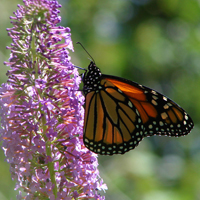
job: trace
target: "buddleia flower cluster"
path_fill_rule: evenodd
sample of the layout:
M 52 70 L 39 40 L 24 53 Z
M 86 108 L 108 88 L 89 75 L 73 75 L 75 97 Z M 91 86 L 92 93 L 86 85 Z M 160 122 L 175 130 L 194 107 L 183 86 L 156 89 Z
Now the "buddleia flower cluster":
M 82 139 L 84 110 L 82 106 L 84 102 L 84 98 L 78 89 L 81 79 L 76 69 L 70 60 L 69 51 L 74 51 L 69 28 L 56 25 L 61 22 L 61 17 L 58 15 L 60 6 L 57 1 L 43 0 L 23 0 L 24 5 L 18 5 L 18 9 L 11 18 L 12 28 L 7 29 L 9 35 L 12 39 L 11 47 L 7 47 L 11 52 L 9 61 L 4 63 L 11 69 L 7 72 L 8 79 L 6 83 L 2 84 L 0 91 L 1 123 L 0 138 L 7 162 L 10 164 L 10 168 L 12 179 L 17 181 L 16 189 L 20 189 L 17 199 L 63 199 L 67 200 L 76 199 L 105 199 L 99 194 L 101 190 L 105 190 L 106 186 L 99 175 L 97 157 L 94 153 L 90 152 L 84 145 Z M 26 192 L 23 195 L 21 191 Z

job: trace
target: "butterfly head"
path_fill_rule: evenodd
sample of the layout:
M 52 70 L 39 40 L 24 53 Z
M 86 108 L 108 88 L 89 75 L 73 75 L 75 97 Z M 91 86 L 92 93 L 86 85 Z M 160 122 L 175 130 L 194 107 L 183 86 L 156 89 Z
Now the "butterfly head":
M 86 95 L 88 92 L 95 91 L 99 89 L 99 87 L 101 76 L 102 74 L 100 70 L 95 64 L 93 61 L 91 61 L 88 67 L 88 69 L 84 74 L 82 77 L 82 80 L 84 84 L 83 90 Z

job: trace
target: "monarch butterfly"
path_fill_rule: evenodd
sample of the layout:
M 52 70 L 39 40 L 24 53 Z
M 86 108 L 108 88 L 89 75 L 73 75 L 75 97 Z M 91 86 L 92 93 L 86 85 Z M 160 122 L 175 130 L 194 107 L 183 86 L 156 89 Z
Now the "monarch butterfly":
M 83 91 L 85 95 L 85 106 L 84 129 L 83 140 L 86 147 L 90 150 L 98 154 L 106 155 L 123 154 L 128 151 L 135 148 L 144 137 L 156 135 L 161 135 L 178 137 L 186 135 L 190 132 L 194 125 L 190 116 L 178 105 L 167 97 L 156 91 L 132 81 L 118 77 L 109 75 L 105 75 L 101 73 L 100 69 L 96 66 L 94 61 L 91 61 L 82 78 L 83 84 Z

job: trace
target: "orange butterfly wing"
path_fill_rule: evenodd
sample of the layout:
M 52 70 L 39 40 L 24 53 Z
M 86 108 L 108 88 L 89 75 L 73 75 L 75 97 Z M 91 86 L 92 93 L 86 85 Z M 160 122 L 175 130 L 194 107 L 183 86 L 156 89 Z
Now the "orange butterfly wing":
M 101 90 L 98 92 L 92 91 L 86 95 L 86 101 L 84 129 L 84 143 L 90 150 L 100 154 L 110 155 L 118 153 L 118 154 L 122 154 L 138 145 L 139 141 L 143 138 L 140 135 L 135 137 L 138 138 L 133 140 L 134 132 L 138 132 L 142 130 L 142 122 L 140 118 L 136 113 L 136 109 L 130 107 L 126 102 L 128 99 L 122 94 L 115 90 L 114 85 L 108 81 L 105 83 L 109 85 L 105 90 Z M 138 128 L 135 127 L 137 123 Z M 106 82 L 104 80 L 101 81 Z
M 140 114 L 140 116 L 147 132 L 145 132 L 145 136 L 158 135 L 178 136 L 182 136 L 189 133 L 193 127 L 193 122 L 190 116 L 178 105 L 170 99 L 156 91 L 149 88 L 128 80 L 112 76 L 105 76 L 105 79 L 110 82 L 122 91 L 126 95 L 136 108 Z

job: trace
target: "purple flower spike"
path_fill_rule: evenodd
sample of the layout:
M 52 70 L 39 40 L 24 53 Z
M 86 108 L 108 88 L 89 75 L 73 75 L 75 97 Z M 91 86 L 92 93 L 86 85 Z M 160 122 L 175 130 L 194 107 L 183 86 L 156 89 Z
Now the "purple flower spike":
M 84 110 L 82 106 L 84 102 L 84 98 L 78 90 L 81 80 L 77 70 L 70 61 L 69 53 L 67 49 L 73 51 L 73 45 L 71 39 L 70 29 L 56 25 L 62 20 L 58 15 L 60 6 L 57 1 L 39 0 L 24 0 L 24 6 L 18 5 L 19 9 L 14 13 L 15 15 L 12 19 L 13 28 L 7 29 L 9 35 L 12 39 L 11 47 L 7 47 L 11 52 L 10 60 L 4 63 L 11 68 L 7 73 L 8 81 L 0 89 L 1 123 L 0 136 L 7 161 L 10 165 L 10 169 L 12 178 L 17 180 L 16 189 L 21 189 L 27 193 L 24 197 L 20 190 L 17 199 L 47 199 L 51 200 L 70 199 L 105 199 L 99 193 L 99 191 L 108 189 L 99 175 L 97 158 L 96 154 L 89 151 L 83 144 L 83 122 Z

